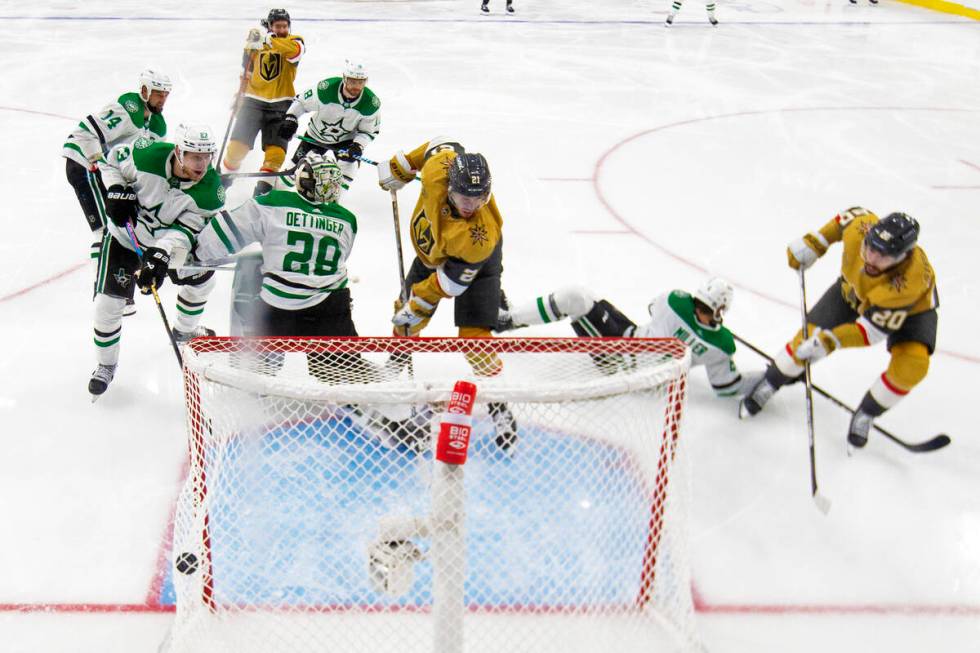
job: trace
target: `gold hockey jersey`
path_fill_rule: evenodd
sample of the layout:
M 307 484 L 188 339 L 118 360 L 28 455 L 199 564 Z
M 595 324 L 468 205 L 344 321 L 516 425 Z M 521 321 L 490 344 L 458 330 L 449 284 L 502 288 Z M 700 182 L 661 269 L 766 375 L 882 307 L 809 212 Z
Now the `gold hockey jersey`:
M 294 83 L 299 62 L 305 52 L 305 44 L 301 36 L 293 34 L 283 37 L 271 37 L 271 43 L 260 50 L 252 53 L 251 72 L 246 85 L 245 96 L 265 102 L 275 102 L 294 99 L 295 94 Z
M 418 257 L 425 266 L 436 271 L 428 279 L 416 285 L 413 292 L 431 302 L 462 293 L 497 247 L 502 235 L 502 219 L 492 193 L 487 203 L 468 219 L 458 215 L 448 201 L 448 172 L 451 163 L 462 149 L 458 144 L 438 139 L 424 143 L 404 156 L 404 160 L 398 161 L 401 155 L 395 157 L 391 163 L 404 169 L 406 160 L 412 170 L 421 170 L 421 191 L 411 217 L 410 230 L 413 246 Z
M 828 245 L 842 240 L 844 248 L 841 265 L 841 290 L 844 300 L 861 316 L 856 323 L 835 328 L 834 333 L 843 347 L 867 345 L 878 339 L 869 335 L 869 328 L 883 335 L 899 330 L 908 316 L 931 310 L 939 306 L 935 274 L 923 250 L 917 245 L 901 263 L 877 276 L 868 275 L 865 271 L 861 251 L 865 236 L 870 228 L 880 220 L 876 214 L 855 206 L 834 217 L 819 230 Z

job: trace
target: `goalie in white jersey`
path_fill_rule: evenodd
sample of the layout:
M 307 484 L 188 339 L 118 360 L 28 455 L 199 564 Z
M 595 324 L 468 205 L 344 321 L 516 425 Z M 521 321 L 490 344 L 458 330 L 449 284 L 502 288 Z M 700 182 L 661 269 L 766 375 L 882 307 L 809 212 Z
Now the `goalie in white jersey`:
M 346 265 L 357 234 L 357 217 L 336 202 L 341 192 L 342 173 L 332 151 L 322 155 L 310 152 L 298 165 L 295 174 L 295 191 L 274 190 L 249 200 L 231 211 L 221 211 L 199 235 L 194 253 L 202 261 L 214 261 L 236 253 L 255 242 L 262 244 L 261 287 L 253 314 L 256 323 L 247 332 L 262 336 L 357 336 L 351 313 L 351 302 Z M 309 371 L 320 380 L 328 381 L 331 364 L 338 362 L 327 355 L 314 353 L 308 356 Z
M 94 398 L 105 392 L 115 373 L 119 355 L 122 316 L 126 301 L 132 299 L 137 284 L 147 293 L 151 287 L 159 287 L 168 276 L 180 287 L 177 300 L 177 317 L 173 333 L 180 342 L 212 331 L 197 326 L 214 283 L 213 272 L 191 273 L 170 270 L 170 259 L 180 257 L 191 249 L 196 235 L 224 203 L 224 190 L 210 162 L 217 148 L 212 130 L 204 125 L 180 125 L 175 144 L 139 139 L 131 145 L 119 145 L 111 149 L 94 177 L 99 190 L 95 197 L 107 229 L 101 245 L 95 292 L 95 313 L 94 336 L 98 365 L 89 382 L 89 391 Z M 135 245 L 129 229 L 136 237 Z
M 731 305 L 734 290 L 727 281 L 714 277 L 700 286 L 693 295 L 678 289 L 654 298 L 648 306 L 651 320 L 639 327 L 608 301 L 597 298 L 587 289 L 576 287 L 565 288 L 520 306 L 501 311 L 497 332 L 530 325 L 548 323 L 569 318 L 577 335 L 587 337 L 644 337 L 653 338 L 674 337 L 684 342 L 691 349 L 692 366 L 704 366 L 713 389 L 718 396 L 730 396 L 741 394 L 743 379 L 734 362 L 735 343 L 733 335 L 722 323 L 724 314 Z M 624 360 L 621 356 L 594 355 L 593 359 L 603 372 L 615 373 Z

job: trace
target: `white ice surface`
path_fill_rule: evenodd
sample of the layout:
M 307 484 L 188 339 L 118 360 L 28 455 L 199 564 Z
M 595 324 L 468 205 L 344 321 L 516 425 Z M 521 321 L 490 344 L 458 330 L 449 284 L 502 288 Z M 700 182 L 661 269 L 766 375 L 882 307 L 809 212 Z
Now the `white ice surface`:
M 980 651 L 980 456 L 973 403 L 980 350 L 972 336 L 979 317 L 973 250 L 980 232 L 980 24 L 886 0 L 876 7 L 821 0 L 719 3 L 720 27 L 708 27 L 699 1 L 687 0 L 674 28 L 662 27 L 667 2 L 519 0 L 514 18 L 502 15 L 503 0 L 492 0 L 492 16 L 479 16 L 476 1 L 294 1 L 288 6 L 308 46 L 297 88 L 338 72 L 346 55 L 362 57 L 383 104 L 382 136 L 365 154 L 377 160 L 444 132 L 485 153 L 493 168 L 495 193 L 505 219 L 505 288 L 514 299 L 530 298 L 568 282 L 585 283 L 639 321 L 650 297 L 668 288 L 693 288 L 707 272 L 725 276 L 738 286 L 728 325 L 772 352 L 798 325 L 796 277 L 785 267 L 784 244 L 848 206 L 907 211 L 922 222 L 921 242 L 937 270 L 941 300 L 939 346 L 926 380 L 881 422 L 903 438 L 916 441 L 946 431 L 955 442 L 941 453 L 912 455 L 879 437 L 851 459 L 844 454 L 845 413 L 816 398 L 818 474 L 834 508 L 823 518 L 809 498 L 802 392 L 787 388 L 755 421 L 738 422 L 733 401 L 714 399 L 702 371 L 693 372 L 685 429 L 695 469 L 692 557 L 705 639 L 713 651 Z M 107 395 L 93 406 L 85 389 L 94 361 L 91 333 L 91 268 L 83 265 L 89 239 L 58 153 L 76 121 L 134 85 L 138 70 L 151 63 L 171 73 L 176 85 L 165 111 L 170 124 L 199 119 L 224 132 L 245 33 L 269 7 L 253 2 L 139 4 L 97 2 L 0 3 L 6 71 L 0 79 L 0 132 L 5 133 L 0 288 L 0 331 L 6 344 L 0 386 L 0 605 L 142 605 L 147 599 L 182 468 L 184 450 L 180 378 L 154 305 L 141 297 L 139 315 L 125 320 L 119 373 Z M 171 616 L 155 614 L 27 614 L 0 612 L 0 651 L 153 651 Z M 352 266 L 356 324 L 363 335 L 386 335 L 397 275 L 388 198 L 367 168 L 358 177 L 347 203 L 360 219 Z M 854 404 L 888 360 L 878 349 L 838 353 L 815 369 L 815 381 Z M 230 276 L 223 276 L 204 321 L 226 333 Z M 837 275 L 836 250 L 808 275 L 811 304 Z M 453 334 L 450 311 L 442 310 L 429 334 Z M 760 359 L 743 348 L 736 357 L 745 370 L 761 368 Z M 567 325 L 528 330 L 529 334 L 567 335 Z M 233 206 L 250 192 L 241 182 L 231 192 Z M 416 195 L 403 192 L 403 223 Z M 162 293 L 172 315 L 173 287 Z

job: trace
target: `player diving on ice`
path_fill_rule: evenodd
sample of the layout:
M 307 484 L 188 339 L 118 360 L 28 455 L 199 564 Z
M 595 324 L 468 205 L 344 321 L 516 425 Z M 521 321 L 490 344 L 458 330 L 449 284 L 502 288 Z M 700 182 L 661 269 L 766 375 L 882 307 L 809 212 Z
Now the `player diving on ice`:
M 186 341 L 196 336 L 215 333 L 198 325 L 208 297 L 214 285 L 213 271 L 190 273 L 170 269 L 171 257 L 178 259 L 191 249 L 196 235 L 224 204 L 224 189 L 210 163 L 217 147 L 212 130 L 204 125 L 181 125 L 173 143 L 155 142 L 140 138 L 132 145 L 118 145 L 111 150 L 95 176 L 100 193 L 96 196 L 107 230 L 101 245 L 95 293 L 94 340 L 98 365 L 89 382 L 88 389 L 94 399 L 104 393 L 114 376 L 118 362 L 123 311 L 127 300 L 133 298 L 135 284 L 146 292 L 152 287 L 159 288 L 168 275 L 180 288 L 177 299 L 177 320 L 172 332 L 177 341 Z M 134 245 L 129 229 L 133 230 L 136 240 Z M 136 246 L 143 252 L 141 260 Z
M 839 213 L 815 233 L 809 233 L 790 244 L 787 250 L 789 267 L 806 270 L 836 242 L 843 242 L 840 277 L 810 310 L 807 319 L 812 335 L 804 342 L 801 330 L 775 355 L 764 376 L 741 402 L 740 417 L 756 415 L 778 390 L 804 373 L 804 361 L 816 362 L 838 349 L 871 346 L 885 340 L 890 354 L 889 365 L 865 394 L 849 425 L 847 440 L 854 447 L 864 447 L 874 420 L 895 405 L 926 377 L 936 340 L 938 298 L 935 274 L 923 250 L 917 246 L 919 223 L 904 213 L 892 213 L 880 220 L 875 214 L 858 206 Z
M 496 331 L 500 332 L 526 326 L 549 323 L 569 319 L 576 334 L 583 337 L 638 337 L 657 338 L 674 337 L 684 342 L 691 350 L 691 366 L 704 366 L 713 389 L 718 396 L 739 395 L 746 381 L 734 364 L 735 343 L 732 333 L 722 323 L 725 313 L 732 304 L 733 287 L 721 278 L 710 278 L 692 294 L 680 290 L 674 290 L 653 299 L 648 306 L 651 321 L 639 326 L 606 300 L 598 298 L 589 290 L 576 286 L 564 288 L 521 305 L 501 310 Z M 594 355 L 593 359 L 601 371 L 611 374 L 628 362 L 621 356 Z

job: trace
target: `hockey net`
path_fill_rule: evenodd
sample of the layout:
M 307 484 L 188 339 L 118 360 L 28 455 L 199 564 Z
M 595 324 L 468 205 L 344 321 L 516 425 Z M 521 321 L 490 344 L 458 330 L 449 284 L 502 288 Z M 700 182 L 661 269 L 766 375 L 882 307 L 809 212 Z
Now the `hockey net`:
M 694 624 L 685 518 L 690 493 L 680 429 L 690 354 L 675 339 L 202 338 L 185 346 L 185 383 L 190 467 L 175 515 L 171 570 L 177 614 L 163 651 L 477 653 L 496 651 L 562 652 L 685 650 L 700 648 Z M 446 410 L 458 380 L 472 381 L 476 388 L 467 446 L 458 444 L 466 464 L 446 464 L 433 453 L 442 431 L 455 433 L 462 417 Z

